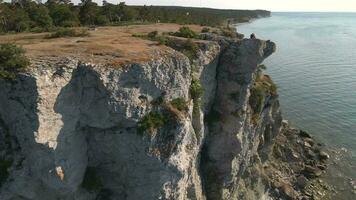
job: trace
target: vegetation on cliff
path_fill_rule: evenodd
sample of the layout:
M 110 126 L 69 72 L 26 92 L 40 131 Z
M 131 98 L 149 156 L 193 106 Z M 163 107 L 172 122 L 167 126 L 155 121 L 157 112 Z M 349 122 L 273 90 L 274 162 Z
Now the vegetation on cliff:
M 167 123 L 167 119 L 162 113 L 158 112 L 150 112 L 142 118 L 140 122 L 138 124 L 138 132 L 141 133 L 145 132 L 146 131 L 152 132 L 157 129 L 162 127 Z
M 24 55 L 25 51 L 24 49 L 20 47 L 10 43 L 6 43 L 4 44 L 0 44 L 0 79 L 14 79 L 17 73 L 25 69 L 29 64 L 29 60 Z
M 243 22 L 253 18 L 263 17 L 271 15 L 269 11 L 257 10 L 252 11 L 244 10 L 223 10 L 203 8 L 175 7 L 153 6 L 128 6 L 123 2 L 116 4 L 112 4 L 104 0 L 102 7 L 91 0 L 82 0 L 79 5 L 75 5 L 69 0 L 48 0 L 46 3 L 42 4 L 29 0 L 20 0 L 9 3 L 0 1 L 0 32 L 14 32 L 33 31 L 35 32 L 52 30 L 55 27 L 71 27 L 93 25 L 122 25 L 142 23 L 154 23 L 161 22 L 168 23 L 191 24 L 196 24 L 212 26 L 219 26 L 227 23 L 227 21 L 232 22 Z
M 264 101 L 267 96 L 273 96 L 277 94 L 277 87 L 270 77 L 270 76 L 262 74 L 262 70 L 266 69 L 264 65 L 259 65 L 258 67 L 258 71 L 256 75 L 256 79 L 254 85 L 251 87 L 250 92 L 249 104 L 251 107 L 253 112 L 252 119 L 252 120 L 255 124 L 258 119 L 258 117 L 263 108 Z

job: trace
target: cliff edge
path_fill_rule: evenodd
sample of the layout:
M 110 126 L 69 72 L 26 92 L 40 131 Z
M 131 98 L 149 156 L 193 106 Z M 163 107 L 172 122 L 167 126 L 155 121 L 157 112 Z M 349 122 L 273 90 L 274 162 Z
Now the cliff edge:
M 255 39 L 233 39 L 206 32 L 203 40 L 194 40 L 199 48 L 196 57 L 192 59 L 176 50 L 147 41 L 139 51 L 149 56 L 138 60 L 128 44 L 126 54 L 131 56 L 128 60 L 115 54 L 118 50 L 115 44 L 108 42 L 102 45 L 112 46 L 101 54 L 97 48 L 90 58 L 86 51 L 97 45 L 80 40 L 65 39 L 59 43 L 67 48 L 62 56 L 55 57 L 43 54 L 46 44 L 40 42 L 32 46 L 32 65 L 26 73 L 19 74 L 15 81 L 0 80 L 0 96 L 1 180 L 0 199 L 6 200 L 15 199 L 47 200 L 56 199 L 76 200 L 99 199 L 138 200 L 175 199 L 179 200 L 194 199 L 276 199 L 284 197 L 288 199 L 317 198 L 304 192 L 305 186 L 297 186 L 305 179 L 306 185 L 314 176 L 319 176 L 325 166 L 325 155 L 307 133 L 289 127 L 282 119 L 276 88 L 271 78 L 263 73 L 261 63 L 276 50 L 274 42 Z M 291 169 L 289 154 L 302 166 L 287 174 L 284 169 Z M 81 53 L 72 54 L 76 49 L 66 43 L 84 44 Z M 275 176 L 279 169 L 283 183 Z M 311 157 L 305 158 L 305 150 L 310 150 Z M 285 168 L 281 167 L 275 163 L 284 163 Z M 110 36 L 109 41 L 116 42 Z M 99 32 L 94 35 L 102 37 Z M 122 46 L 121 52 L 127 47 Z

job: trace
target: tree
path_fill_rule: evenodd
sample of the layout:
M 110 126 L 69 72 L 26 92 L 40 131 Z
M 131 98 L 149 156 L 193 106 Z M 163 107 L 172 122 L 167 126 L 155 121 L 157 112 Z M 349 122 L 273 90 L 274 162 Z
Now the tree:
M 80 5 L 80 13 L 79 11 L 80 19 L 81 23 L 87 25 L 91 25 L 95 24 L 97 16 L 99 12 L 99 8 L 96 3 L 92 2 L 92 0 L 82 0 L 82 2 Z
M 50 11 L 50 15 L 52 19 L 55 26 L 71 27 L 75 26 L 79 26 L 80 24 L 77 14 L 73 11 L 71 10 L 69 5 L 65 4 L 51 4 L 51 6 L 48 6 Z
M 22 48 L 15 45 L 15 44 L 6 43 L 4 44 L 0 44 L 0 78 L 5 79 L 14 79 L 17 73 L 21 71 L 29 65 L 29 61 L 25 56 L 25 52 Z
M 0 29 L 4 32 L 8 32 L 12 31 L 19 32 L 25 31 L 29 29 L 31 24 L 31 21 L 26 11 L 20 7 L 8 4 L 2 5 L 4 4 L 1 4 L 0 23 L 1 27 Z
M 30 18 L 35 24 L 34 26 L 35 26 L 47 29 L 51 27 L 52 25 L 52 19 L 49 14 L 49 11 L 46 6 L 45 6 L 41 4 L 37 4 L 34 2 L 30 2 L 26 8 L 25 8 Z
M 149 16 L 150 12 L 149 8 L 145 5 L 143 7 L 139 8 L 139 17 L 140 17 L 142 21 L 147 21 Z

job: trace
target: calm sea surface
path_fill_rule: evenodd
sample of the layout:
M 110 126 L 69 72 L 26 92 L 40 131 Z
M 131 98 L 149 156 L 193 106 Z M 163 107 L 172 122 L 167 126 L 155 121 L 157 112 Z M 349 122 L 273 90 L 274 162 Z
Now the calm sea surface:
M 335 149 L 336 153 L 334 157 L 335 164 L 331 168 L 331 180 L 338 181 L 339 190 L 350 189 L 356 177 L 356 60 L 356 13 L 273 13 L 272 17 L 260 19 L 249 24 L 237 25 L 238 32 L 243 33 L 247 36 L 254 32 L 258 38 L 269 39 L 277 43 L 278 51 L 264 62 L 267 67 L 267 73 L 271 75 L 278 86 L 283 115 L 294 126 L 305 130 L 316 136 L 318 140 Z M 348 194 L 344 199 L 352 198 Z

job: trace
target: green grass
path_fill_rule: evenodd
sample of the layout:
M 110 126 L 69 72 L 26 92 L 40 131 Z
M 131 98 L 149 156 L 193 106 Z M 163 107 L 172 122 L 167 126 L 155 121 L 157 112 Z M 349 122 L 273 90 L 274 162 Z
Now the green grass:
M 0 44 L 0 79 L 12 80 L 16 78 L 17 73 L 23 71 L 30 63 L 28 59 L 27 59 L 25 55 L 25 51 L 23 48 L 11 43 L 7 43 L 3 44 Z
M 91 192 L 95 192 L 99 191 L 102 187 L 103 186 L 101 181 L 100 178 L 97 173 L 97 169 L 94 167 L 87 167 L 86 170 L 82 184 L 81 184 L 83 188 Z
M 156 130 L 164 126 L 168 121 L 168 120 L 162 113 L 158 112 L 150 112 L 141 119 L 138 124 L 138 133 L 142 133 L 141 134 L 147 131 L 151 133 L 155 130 Z
M 61 28 L 53 32 L 46 36 L 47 39 L 59 38 L 64 37 L 84 37 L 89 36 L 89 35 L 88 31 L 84 29 L 80 29 L 66 28 Z

